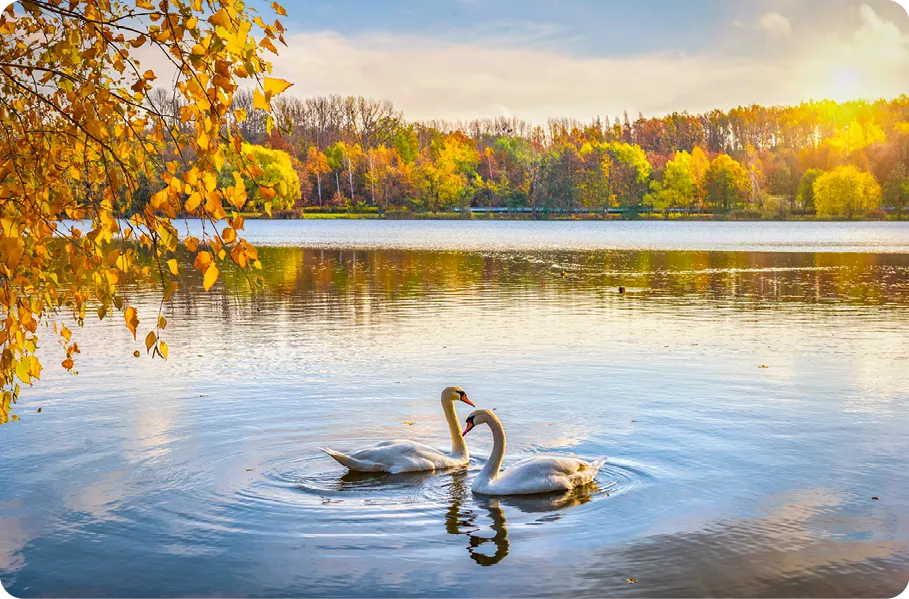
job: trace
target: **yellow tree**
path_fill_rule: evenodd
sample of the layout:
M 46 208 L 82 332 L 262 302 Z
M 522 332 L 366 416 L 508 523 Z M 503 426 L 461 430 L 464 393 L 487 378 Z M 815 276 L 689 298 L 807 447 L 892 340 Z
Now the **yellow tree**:
M 307 150 L 304 163 L 305 168 L 308 173 L 315 175 L 317 184 L 317 194 L 319 207 L 323 205 L 322 196 L 322 175 L 330 173 L 331 169 L 325 154 L 319 150 L 316 146 L 310 146 Z
M 0 377 L 0 423 L 17 418 L 11 413 L 22 383 L 31 384 L 43 369 L 36 356 L 39 323 L 47 321 L 61 338 L 63 368 L 72 369 L 79 350 L 64 317 L 81 326 L 90 307 L 102 319 L 118 309 L 134 338 L 142 322 L 146 324 L 145 346 L 152 356 L 168 357 L 161 309 L 155 317 L 141 316 L 118 291 L 120 283 L 151 276 L 160 280 L 163 304 L 177 290 L 178 263 L 173 256 L 180 242 L 195 255 L 194 266 L 204 272 L 204 288 L 210 289 L 219 276 L 218 264 L 229 261 L 246 270 L 259 266 L 256 250 L 238 235 L 246 193 L 239 172 L 233 185 L 218 186 L 216 176 L 230 152 L 239 153 L 241 142 L 238 126 L 246 114 L 231 107 L 234 94 L 243 79 L 254 89 L 255 108 L 269 110 L 271 98 L 291 84 L 267 76 L 271 69 L 265 51 L 276 53 L 275 41 L 283 42 L 283 27 L 277 19 L 269 25 L 238 0 L 173 0 L 121 2 L 106 0 L 32 0 L 10 5 L 0 16 L 0 226 Z M 181 238 L 171 221 L 181 211 L 217 223 L 216 232 L 203 239 Z M 164 105 L 149 101 L 153 81 L 167 79 L 173 101 Z M 242 164 L 242 174 L 255 181 L 263 171 L 253 160 Z M 163 64 L 158 73 L 141 65 L 138 56 Z M 148 200 L 138 207 L 133 200 L 143 185 Z M 285 10 L 273 2 L 272 10 L 282 16 Z
M 818 176 L 813 185 L 814 201 L 818 216 L 823 218 L 836 217 L 845 217 L 849 219 L 862 215 L 867 211 L 879 208 L 881 196 L 881 188 L 877 181 L 871 173 L 861 171 L 852 165 L 845 165 Z

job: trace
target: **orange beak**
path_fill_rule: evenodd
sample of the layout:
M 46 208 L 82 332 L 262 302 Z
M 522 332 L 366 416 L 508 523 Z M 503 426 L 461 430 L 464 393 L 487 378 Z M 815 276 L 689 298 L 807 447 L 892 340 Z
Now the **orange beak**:
M 473 407 L 477 407 L 475 405 L 466 395 L 461 396 L 461 401 Z
M 468 422 L 466 427 L 464 431 L 462 433 L 462 437 L 467 435 L 466 434 L 475 426 L 473 422 Z

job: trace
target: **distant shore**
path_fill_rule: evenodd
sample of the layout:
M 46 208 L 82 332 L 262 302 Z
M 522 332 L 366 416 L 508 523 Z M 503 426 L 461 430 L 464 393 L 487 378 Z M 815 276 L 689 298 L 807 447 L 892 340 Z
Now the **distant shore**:
M 871 216 L 850 219 L 840 218 L 820 218 L 813 215 L 802 215 L 754 214 L 671 214 L 667 217 L 657 213 L 642 213 L 631 215 L 616 213 L 563 213 L 539 212 L 535 215 L 528 212 L 459 212 L 448 211 L 442 212 L 374 211 L 364 212 L 339 210 L 319 212 L 294 210 L 275 212 L 270 216 L 263 212 L 245 212 L 241 215 L 246 219 L 285 220 L 472 220 L 480 221 L 501 220 L 529 221 L 537 220 L 580 221 L 729 221 L 754 222 L 768 221 L 779 222 L 844 222 L 867 221 L 896 222 L 909 220 L 905 214 L 900 219 L 893 214 L 878 214 Z

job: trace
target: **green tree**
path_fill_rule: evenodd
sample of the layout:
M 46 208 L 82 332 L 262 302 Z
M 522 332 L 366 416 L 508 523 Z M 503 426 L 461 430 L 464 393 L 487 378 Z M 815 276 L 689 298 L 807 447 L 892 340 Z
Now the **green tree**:
M 824 170 L 813 168 L 805 171 L 800 181 L 799 188 L 797 194 L 797 201 L 803 215 L 807 212 L 811 212 L 815 210 L 814 192 L 814 184 L 818 177 L 824 174 Z
M 896 215 L 897 219 L 901 219 L 903 210 L 909 200 L 909 168 L 904 164 L 899 164 L 891 173 L 884 187 L 883 196 L 889 207 L 896 209 Z
M 818 177 L 813 185 L 815 205 L 819 217 L 834 217 L 841 216 L 851 219 L 868 211 L 880 207 L 881 190 L 879 185 L 871 173 L 861 171 L 851 164 L 837 168 Z

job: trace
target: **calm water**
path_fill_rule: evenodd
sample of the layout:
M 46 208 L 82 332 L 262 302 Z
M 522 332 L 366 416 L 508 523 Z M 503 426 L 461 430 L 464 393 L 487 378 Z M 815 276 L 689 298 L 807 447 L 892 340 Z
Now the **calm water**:
M 891 597 L 909 583 L 909 437 L 909 226 L 895 224 L 355 222 L 249 222 L 249 238 L 261 245 L 267 289 L 253 298 L 231 273 L 208 295 L 187 267 L 185 283 L 166 310 L 170 361 L 132 358 L 135 343 L 117 316 L 76 332 L 82 352 L 74 377 L 54 366 L 62 358 L 47 341 L 45 377 L 20 403 L 21 423 L 0 427 L 0 581 L 14 596 L 560 596 Z M 492 448 L 488 428 L 468 436 L 473 461 L 468 471 L 406 476 L 351 476 L 316 448 L 348 449 L 379 440 L 408 437 L 445 447 L 448 439 L 437 396 L 449 384 L 462 385 L 479 407 L 495 408 L 509 436 L 505 466 L 530 453 L 549 452 L 610 459 L 592 487 L 568 496 L 497 500 L 472 496 L 468 487 Z M 149 289 L 129 290 L 145 327 L 158 305 Z

